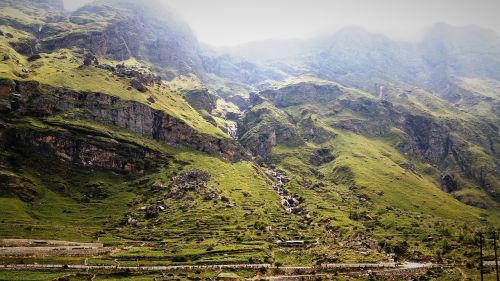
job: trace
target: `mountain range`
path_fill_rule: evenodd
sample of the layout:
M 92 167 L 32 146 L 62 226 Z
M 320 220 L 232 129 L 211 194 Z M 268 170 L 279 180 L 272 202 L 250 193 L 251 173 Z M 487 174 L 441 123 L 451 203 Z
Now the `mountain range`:
M 222 49 L 201 44 L 186 23 L 160 1 L 98 0 L 71 12 L 65 11 L 61 0 L 0 0 L 0 203 L 0 237 L 82 241 L 98 241 L 117 248 L 111 253 L 89 259 L 95 264 L 147 260 L 149 264 L 264 263 L 296 265 L 336 262 L 378 262 L 393 258 L 400 260 L 470 262 L 478 258 L 476 232 L 498 229 L 500 222 L 500 38 L 495 32 L 476 26 L 455 27 L 442 22 L 431 26 L 420 42 L 403 42 L 356 27 L 348 27 L 330 35 L 304 40 L 271 40 Z M 287 248 L 282 241 L 303 241 L 308 247 Z M 81 261 L 77 258 L 66 258 L 71 263 Z

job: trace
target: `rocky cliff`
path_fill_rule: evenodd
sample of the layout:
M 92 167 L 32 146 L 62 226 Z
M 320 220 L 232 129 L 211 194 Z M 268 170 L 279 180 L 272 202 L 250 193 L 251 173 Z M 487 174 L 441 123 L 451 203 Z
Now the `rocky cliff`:
M 411 159 L 418 159 L 434 166 L 440 171 L 439 179 L 442 189 L 448 192 L 454 192 L 468 185 L 467 180 L 472 180 L 493 198 L 498 198 L 499 160 L 491 156 L 487 162 L 477 163 L 478 155 L 474 153 L 479 147 L 488 155 L 494 155 L 500 144 L 497 128 L 489 123 L 479 120 L 464 122 L 452 118 L 440 119 L 424 112 L 418 113 L 398 104 L 394 105 L 391 101 L 360 95 L 340 86 L 300 82 L 275 89 L 264 90 L 253 97 L 254 104 L 240 121 L 241 142 L 256 155 L 268 160 L 272 152 L 272 148 L 281 145 L 296 147 L 308 142 L 319 144 L 333 140 L 336 134 L 331 129 L 349 131 L 371 138 L 380 138 L 391 139 L 398 150 Z M 317 155 L 313 154 L 311 158 L 316 163 Z
M 236 142 L 228 138 L 218 138 L 198 132 L 183 121 L 158 110 L 153 109 L 147 105 L 132 101 L 128 101 L 100 93 L 94 93 L 78 92 L 66 89 L 52 87 L 34 82 L 27 82 L 7 80 L 1 80 L 0 85 L 0 91 L 3 100 L 7 107 L 6 111 L 10 114 L 26 116 L 47 117 L 72 112 L 72 116 L 64 118 L 72 118 L 82 120 L 88 120 L 128 130 L 139 135 L 157 140 L 174 146 L 191 148 L 214 155 L 220 156 L 232 161 L 243 159 L 248 157 L 244 149 Z
M 85 138 L 77 136 L 79 132 L 70 129 L 64 132 L 57 130 L 39 130 L 35 127 L 31 127 L 27 126 L 8 126 L 2 129 L 1 136 L 4 149 L 29 157 L 35 155 L 46 157 L 49 159 L 53 157 L 63 161 L 89 168 L 97 168 L 109 170 L 121 173 L 126 173 L 140 175 L 153 170 L 160 166 L 168 163 L 167 158 L 158 152 L 137 145 L 124 143 L 117 143 L 97 135 L 89 136 Z

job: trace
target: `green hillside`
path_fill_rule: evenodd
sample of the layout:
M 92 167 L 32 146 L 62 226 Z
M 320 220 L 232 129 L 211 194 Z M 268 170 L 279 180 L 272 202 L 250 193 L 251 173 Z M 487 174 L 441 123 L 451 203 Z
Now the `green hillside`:
M 450 47 L 450 60 L 457 60 L 445 82 L 427 78 L 437 71 L 430 65 L 414 65 L 417 56 L 431 57 L 433 42 L 425 41 L 417 54 L 411 50 L 391 56 L 398 44 L 357 29 L 341 31 L 330 39 L 330 48 L 316 47 L 286 61 L 253 62 L 203 49 L 190 29 L 174 13 L 161 5 L 145 6 L 129 0 L 95 1 L 73 12 L 63 11 L 60 1 L 1 1 L 0 7 L 0 243 L 9 239 L 28 239 L 102 243 L 106 252 L 94 254 L 1 255 L 0 264 L 31 264 L 148 266 L 157 265 L 243 265 L 268 264 L 275 269 L 233 270 L 242 277 L 292 274 L 278 270 L 283 266 L 315 266 L 334 263 L 420 262 L 436 264 L 447 263 L 461 266 L 437 270 L 432 279 L 417 280 L 444 280 L 445 276 L 475 276 L 479 231 L 488 233 L 500 228 L 499 85 L 494 73 L 472 65 L 459 50 Z M 64 269 L 70 280 L 150 280 L 159 276 L 155 271 L 146 274 L 98 272 L 94 277 Z M 39 281 L 62 277 L 59 271 L 0 271 L 0 280 L 17 280 L 22 275 Z M 168 278 L 203 280 L 222 274 L 222 269 L 173 272 Z M 349 34 L 359 39 L 358 56 L 351 52 Z M 382 56 L 368 56 L 372 41 L 386 43 L 373 49 L 373 53 L 388 52 Z M 485 248 L 485 260 L 493 259 L 492 247 Z M 391 58 L 388 70 L 380 57 Z M 423 73 L 418 77 L 411 77 L 416 68 Z M 341 270 L 339 278 L 350 278 Z

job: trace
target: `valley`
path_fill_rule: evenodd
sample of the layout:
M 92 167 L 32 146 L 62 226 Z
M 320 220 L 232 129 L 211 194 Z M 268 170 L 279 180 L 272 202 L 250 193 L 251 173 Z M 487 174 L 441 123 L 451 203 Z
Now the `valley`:
M 410 46 L 367 31 L 348 28 L 302 45 L 295 42 L 296 51 L 276 48 L 280 56 L 252 57 L 252 44 L 224 53 L 200 43 L 190 29 L 174 12 L 152 0 L 154 7 L 129 0 L 99 0 L 70 13 L 59 0 L 0 0 L 0 280 L 236 280 L 243 278 L 251 280 L 293 280 L 285 276 L 301 275 L 328 280 L 399 280 L 412 277 L 421 280 L 477 280 L 479 271 L 479 233 L 483 233 L 487 281 L 495 278 L 492 234 L 500 228 L 500 86 L 500 38 L 478 27 L 433 26 L 422 42 Z

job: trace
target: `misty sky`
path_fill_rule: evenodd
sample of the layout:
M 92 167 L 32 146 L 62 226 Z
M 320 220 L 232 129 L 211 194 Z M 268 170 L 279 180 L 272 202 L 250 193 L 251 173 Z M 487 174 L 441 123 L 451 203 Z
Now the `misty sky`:
M 200 41 L 219 46 L 240 44 L 245 42 L 272 39 L 299 38 L 306 38 L 325 33 L 331 33 L 345 26 L 362 26 L 369 30 L 383 33 L 397 39 L 408 40 L 416 40 L 425 28 L 436 22 L 445 22 L 455 25 L 475 24 L 492 29 L 500 35 L 500 0 L 161 0 L 170 5 L 191 27 L 198 37 Z M 73 9 L 91 0 L 64 0 L 67 9 Z

